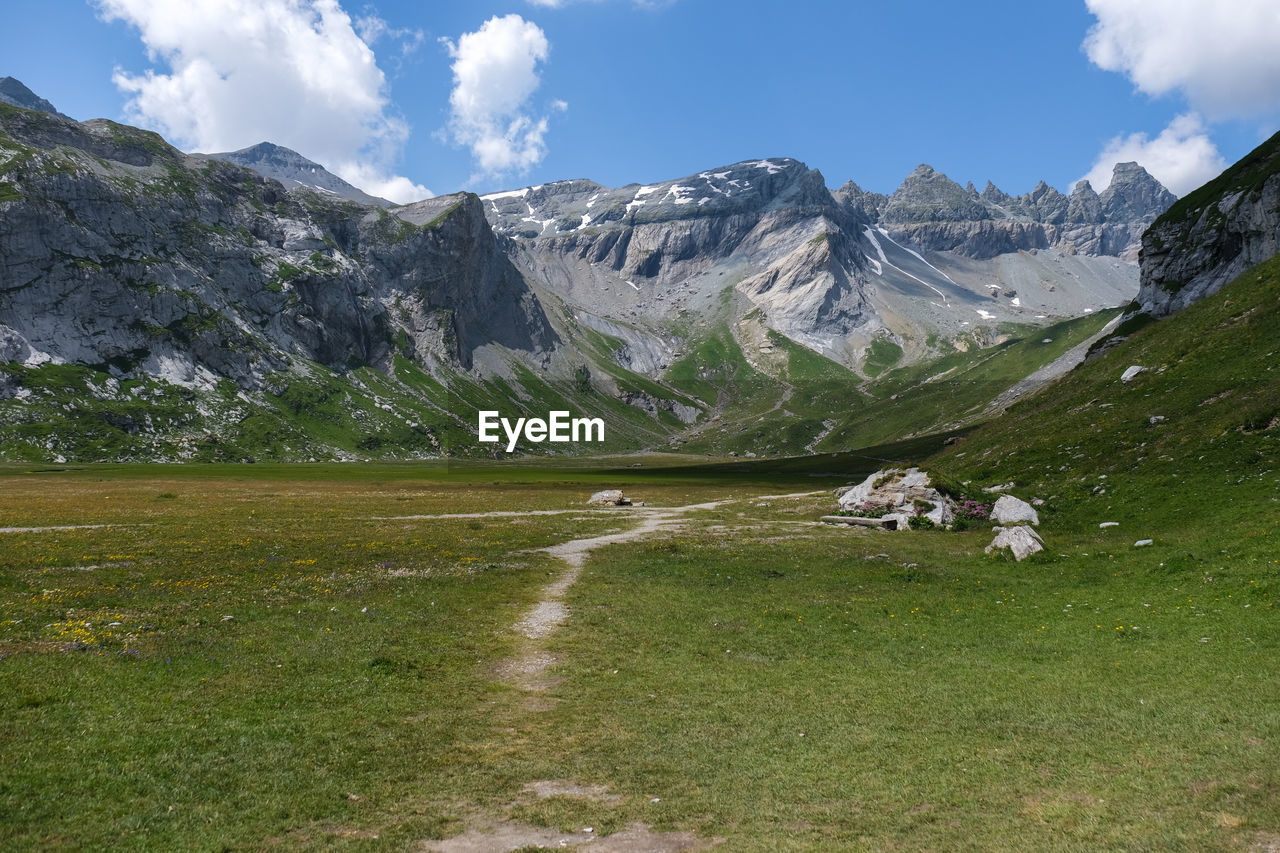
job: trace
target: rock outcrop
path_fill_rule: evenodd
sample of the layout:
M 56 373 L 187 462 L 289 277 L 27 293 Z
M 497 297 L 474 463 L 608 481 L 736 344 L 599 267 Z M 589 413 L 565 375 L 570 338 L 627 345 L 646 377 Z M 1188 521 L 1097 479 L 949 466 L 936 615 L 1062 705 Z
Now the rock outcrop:
M 1280 253 L 1280 134 L 1276 134 L 1217 178 L 1183 198 L 1158 219 L 1143 236 L 1140 289 L 1136 300 L 1141 311 L 1156 317 L 1165 317 L 1211 294 L 1249 268 Z
M 877 472 L 843 493 L 838 500 L 839 508 L 848 511 L 864 511 L 889 510 L 882 518 L 895 521 L 894 529 L 907 529 L 911 516 L 922 515 L 938 526 L 946 526 L 954 520 L 953 501 L 933 486 L 927 473 L 913 467 L 906 469 L 887 469 Z
M 1020 562 L 1030 556 L 1043 550 L 1043 541 L 1039 535 L 1033 528 L 1026 526 L 1001 527 L 990 545 L 985 548 L 985 553 L 992 554 L 1008 548 L 1016 560 Z
M 1085 180 L 1077 184 L 1068 197 L 1042 181 L 1026 195 L 1013 197 L 989 183 L 980 194 L 972 186 L 964 188 L 927 165 L 920 165 L 891 196 L 877 198 L 847 185 L 838 196 L 849 209 L 865 213 L 874 211 L 871 221 L 880 223 L 893 237 L 936 251 L 946 251 L 974 259 L 990 259 L 1006 253 L 1054 248 L 1070 253 L 1136 259 L 1143 230 L 1177 199 L 1137 163 L 1116 164 L 1111 183 L 1099 196 Z
M 109 366 L 121 374 L 138 370 L 185 385 L 206 387 L 227 378 L 243 389 L 267 387 L 271 375 L 307 360 L 340 370 L 363 364 L 387 369 L 396 353 L 411 358 L 430 371 L 441 366 L 470 367 L 478 350 L 491 345 L 540 356 L 558 345 L 538 299 L 499 245 L 475 196 L 460 194 L 384 211 L 312 191 L 292 190 L 233 164 L 183 155 L 154 134 L 102 120 L 79 123 L 55 114 L 0 103 L 0 325 L 7 351 L 29 364 L 47 361 Z
M 57 110 L 50 102 L 38 96 L 17 79 L 10 77 L 2 77 L 0 81 L 0 102 L 13 106 L 47 113 L 64 118 L 69 118 Z

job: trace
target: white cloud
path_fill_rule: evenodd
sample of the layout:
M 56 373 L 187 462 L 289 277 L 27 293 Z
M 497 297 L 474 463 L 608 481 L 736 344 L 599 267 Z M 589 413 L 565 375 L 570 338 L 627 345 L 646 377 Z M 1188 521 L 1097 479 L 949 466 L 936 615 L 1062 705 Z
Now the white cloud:
M 1086 177 L 1098 193 L 1110 184 L 1114 163 L 1136 161 L 1173 193 L 1182 196 L 1220 174 L 1228 165 L 1208 135 L 1200 118 L 1192 113 L 1176 117 L 1155 139 L 1141 133 L 1115 137 L 1107 144 Z
M 1180 90 L 1194 109 L 1212 120 L 1280 116 L 1280 4 L 1273 0 L 1085 0 L 1089 11 L 1098 19 L 1083 43 L 1090 60 L 1103 69 L 1125 73 L 1142 92 L 1157 96 Z
M 535 118 L 529 114 L 528 101 L 541 83 L 538 65 L 547 59 L 550 47 L 544 31 L 515 13 L 487 20 L 478 31 L 462 35 L 457 42 L 442 40 L 453 59 L 454 86 L 450 99 L 451 109 L 450 128 L 454 141 L 470 148 L 481 171 L 489 175 L 524 171 L 540 162 L 546 155 L 547 117 Z M 552 108 L 559 110 L 568 109 L 564 101 L 556 101 Z
M 113 82 L 130 97 L 126 110 L 129 120 L 155 128 L 184 148 L 209 152 L 234 150 L 266 140 L 294 149 L 366 191 L 404 202 L 432 195 L 425 187 L 393 174 L 389 166 L 401 152 L 410 132 L 406 122 L 389 112 L 385 78 L 368 44 L 355 31 L 352 20 L 335 0 L 102 0 L 94 0 L 105 19 L 119 19 L 137 27 L 153 61 L 168 65 L 170 74 L 150 69 L 139 76 L 117 69 Z M 365 20 L 366 32 L 376 38 L 377 25 Z

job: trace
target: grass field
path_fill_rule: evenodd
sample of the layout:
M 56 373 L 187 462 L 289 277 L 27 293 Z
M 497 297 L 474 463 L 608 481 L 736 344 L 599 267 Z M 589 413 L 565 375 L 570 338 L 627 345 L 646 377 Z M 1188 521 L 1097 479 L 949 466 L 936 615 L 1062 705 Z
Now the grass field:
M 708 475 L 705 470 L 269 466 L 135 467 L 5 471 L 0 479 L 0 526 L 106 525 L 101 527 L 0 534 L 0 820 L 6 849 L 419 849 L 426 841 L 499 827 L 546 827 L 579 841 L 641 823 L 733 849 L 1242 849 L 1280 834 L 1275 676 L 1278 647 L 1274 521 L 1257 519 L 1240 547 L 1218 554 L 1204 529 L 1136 551 L 1127 536 L 1058 518 L 1045 529 L 1053 551 L 1028 566 L 983 556 L 984 532 L 896 535 L 814 526 L 830 496 L 759 500 L 762 493 L 827 489 L 838 481 L 777 472 Z M 535 548 L 629 528 L 636 511 L 586 512 L 586 495 L 614 483 L 652 504 L 671 506 L 733 498 L 648 538 L 595 551 L 567 595 L 571 618 L 544 643 L 556 661 L 546 690 L 534 695 L 499 674 L 526 641 L 513 628 L 565 565 Z M 413 518 L 494 511 L 565 511 L 525 517 Z M 1192 565 L 1176 561 L 1187 548 L 1212 557 Z M 529 791 L 535 782 L 557 782 L 548 798 Z

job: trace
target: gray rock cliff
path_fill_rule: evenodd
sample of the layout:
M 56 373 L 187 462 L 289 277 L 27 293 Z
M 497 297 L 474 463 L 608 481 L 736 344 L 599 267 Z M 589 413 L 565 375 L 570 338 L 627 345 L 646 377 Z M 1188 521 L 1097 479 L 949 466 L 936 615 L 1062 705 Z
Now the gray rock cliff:
M 558 343 L 535 295 L 501 249 L 475 196 L 457 195 L 386 211 L 309 190 L 286 191 L 282 184 L 230 163 L 184 155 L 151 133 L 101 120 L 79 123 L 48 113 L 0 104 L 0 328 L 7 354 L 31 364 L 47 361 L 109 366 L 117 373 L 143 372 L 189 386 L 209 386 L 226 377 L 243 388 L 262 388 L 274 373 L 311 361 L 338 370 L 365 364 L 386 369 L 397 351 L 431 369 L 444 365 L 470 368 L 476 351 L 489 345 L 539 355 Z
M 887 229 L 893 237 L 931 250 L 951 252 L 969 258 L 984 260 L 1015 252 L 1054 248 L 1070 254 L 1137 259 L 1141 232 L 1176 199 L 1137 163 L 1117 163 L 1110 186 L 1100 195 L 1086 182 L 1079 183 L 1068 197 L 1042 181 L 1028 193 L 1014 198 L 989 182 L 981 194 L 962 187 L 925 164 L 917 167 L 891 196 L 874 196 L 852 185 L 840 188 L 835 197 L 849 210 Z
M 1276 134 L 1217 178 L 1186 196 L 1159 218 L 1142 237 L 1142 263 L 1140 287 L 1137 301 L 1142 311 L 1156 317 L 1168 316 L 1211 294 L 1255 264 L 1268 259 L 1280 252 L 1280 134 Z

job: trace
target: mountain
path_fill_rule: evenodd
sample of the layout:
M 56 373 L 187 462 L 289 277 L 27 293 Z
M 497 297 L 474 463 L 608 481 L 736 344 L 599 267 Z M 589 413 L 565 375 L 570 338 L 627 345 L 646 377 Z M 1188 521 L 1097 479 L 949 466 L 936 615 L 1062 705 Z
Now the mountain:
M 48 101 L 36 95 L 20 81 L 11 77 L 2 77 L 0 81 L 0 102 L 13 106 L 47 113 L 64 118 L 69 118 L 62 114 Z
M 290 149 L 267 142 L 262 142 L 256 145 L 233 152 L 204 155 L 211 159 L 233 163 L 250 169 L 265 177 L 278 181 L 287 188 L 302 187 L 363 204 L 389 207 L 393 204 L 385 199 L 370 195 L 329 172 L 321 166 Z
M 869 194 L 849 182 L 835 194 L 842 203 L 887 229 L 894 239 L 928 249 L 981 260 L 1021 251 L 1055 249 L 1068 255 L 1113 256 L 1136 261 L 1141 232 L 1177 199 L 1137 163 L 1115 164 L 1112 182 L 1098 195 L 1087 181 L 1080 181 L 1067 196 L 1041 181 L 1031 192 L 1014 198 L 990 183 L 980 194 L 972 185 L 965 189 L 927 165 L 918 166 L 891 196 Z
M 1111 187 L 1099 197 L 1084 183 L 1068 198 L 1043 184 L 1017 200 L 989 186 L 986 197 L 923 165 L 914 171 L 891 197 L 865 192 L 851 182 L 832 194 L 820 173 L 795 160 L 777 158 L 737 163 L 667 182 L 611 189 L 587 180 L 564 181 L 483 196 L 492 227 L 513 241 L 517 263 L 592 321 L 623 329 L 647 351 L 675 351 L 684 344 L 669 330 L 681 327 L 681 318 L 723 309 L 728 326 L 737 330 L 740 319 L 757 312 L 766 326 L 840 363 L 862 371 L 877 343 L 899 349 L 904 364 L 971 347 L 997 343 L 1002 324 L 1040 325 L 1127 302 L 1136 290 L 1136 234 L 1174 198 L 1136 164 L 1121 164 Z
M 80 124 L 45 113 L 9 108 L 0 112 L 6 147 L 17 151 L 6 166 L 7 205 L 0 240 L 5 285 L 0 304 L 12 346 L 22 347 L 25 362 L 134 363 L 187 384 L 209 384 L 226 377 L 243 389 L 262 388 L 270 374 L 299 356 L 335 368 L 353 361 L 385 365 L 393 354 L 395 333 L 404 330 L 413 349 L 428 361 L 454 360 L 469 368 L 478 349 L 492 342 L 535 353 L 554 345 L 554 337 L 531 292 L 502 253 L 473 196 L 444 197 L 396 209 L 395 215 L 312 192 L 286 193 L 280 185 L 233 165 L 184 155 L 153 134 L 100 120 Z
M 1142 239 L 1142 274 L 1137 302 L 1141 311 L 1154 317 L 1166 317 L 1218 291 L 1248 268 L 1280 252 L 1280 137 L 1277 133 L 1221 175 L 1172 205 L 1153 225 Z
M 490 454 L 475 441 L 477 409 L 497 409 L 516 418 L 566 409 L 607 418 L 606 444 L 579 448 L 520 445 L 516 453 L 619 452 L 653 448 L 774 455 L 845 446 L 979 419 L 1002 391 L 1097 336 L 1108 318 L 1101 309 L 1131 300 L 1137 269 L 1117 256 L 1075 253 L 1052 247 L 978 257 L 913 245 L 898 227 L 963 226 L 995 202 L 922 168 L 892 197 L 828 189 L 821 173 L 785 158 L 745 161 L 669 182 L 610 188 L 582 179 L 486 195 L 457 194 L 391 208 L 348 200 L 320 187 L 320 167 L 287 150 L 265 144 L 233 154 L 254 169 L 213 156 L 182 154 L 156 134 L 104 120 L 81 121 L 0 101 L 0 459 L 355 459 Z M 1019 224 L 1060 205 L 1047 187 L 1017 201 Z M 1105 211 L 1103 198 L 1080 195 L 1078 208 Z M 256 170 L 303 176 L 288 186 Z
M 1173 577 L 1190 570 L 1198 580 L 1203 558 L 1187 552 L 1196 549 L 1219 556 L 1252 539 L 1269 561 L 1274 511 L 1264 508 L 1279 484 L 1273 462 L 1280 457 L 1280 384 L 1273 375 L 1280 342 L 1280 133 L 1214 179 L 1177 202 L 1155 221 L 1142 238 L 1140 305 L 1088 359 L 1042 393 L 1024 399 L 932 461 L 956 479 L 981 483 L 1014 482 L 1020 490 L 1049 498 L 1046 510 L 1082 531 L 1108 519 L 1121 524 L 1130 542 L 1155 529 L 1179 550 L 1162 555 L 1159 574 Z M 1146 204 L 1144 197 L 1127 195 L 1120 204 Z

